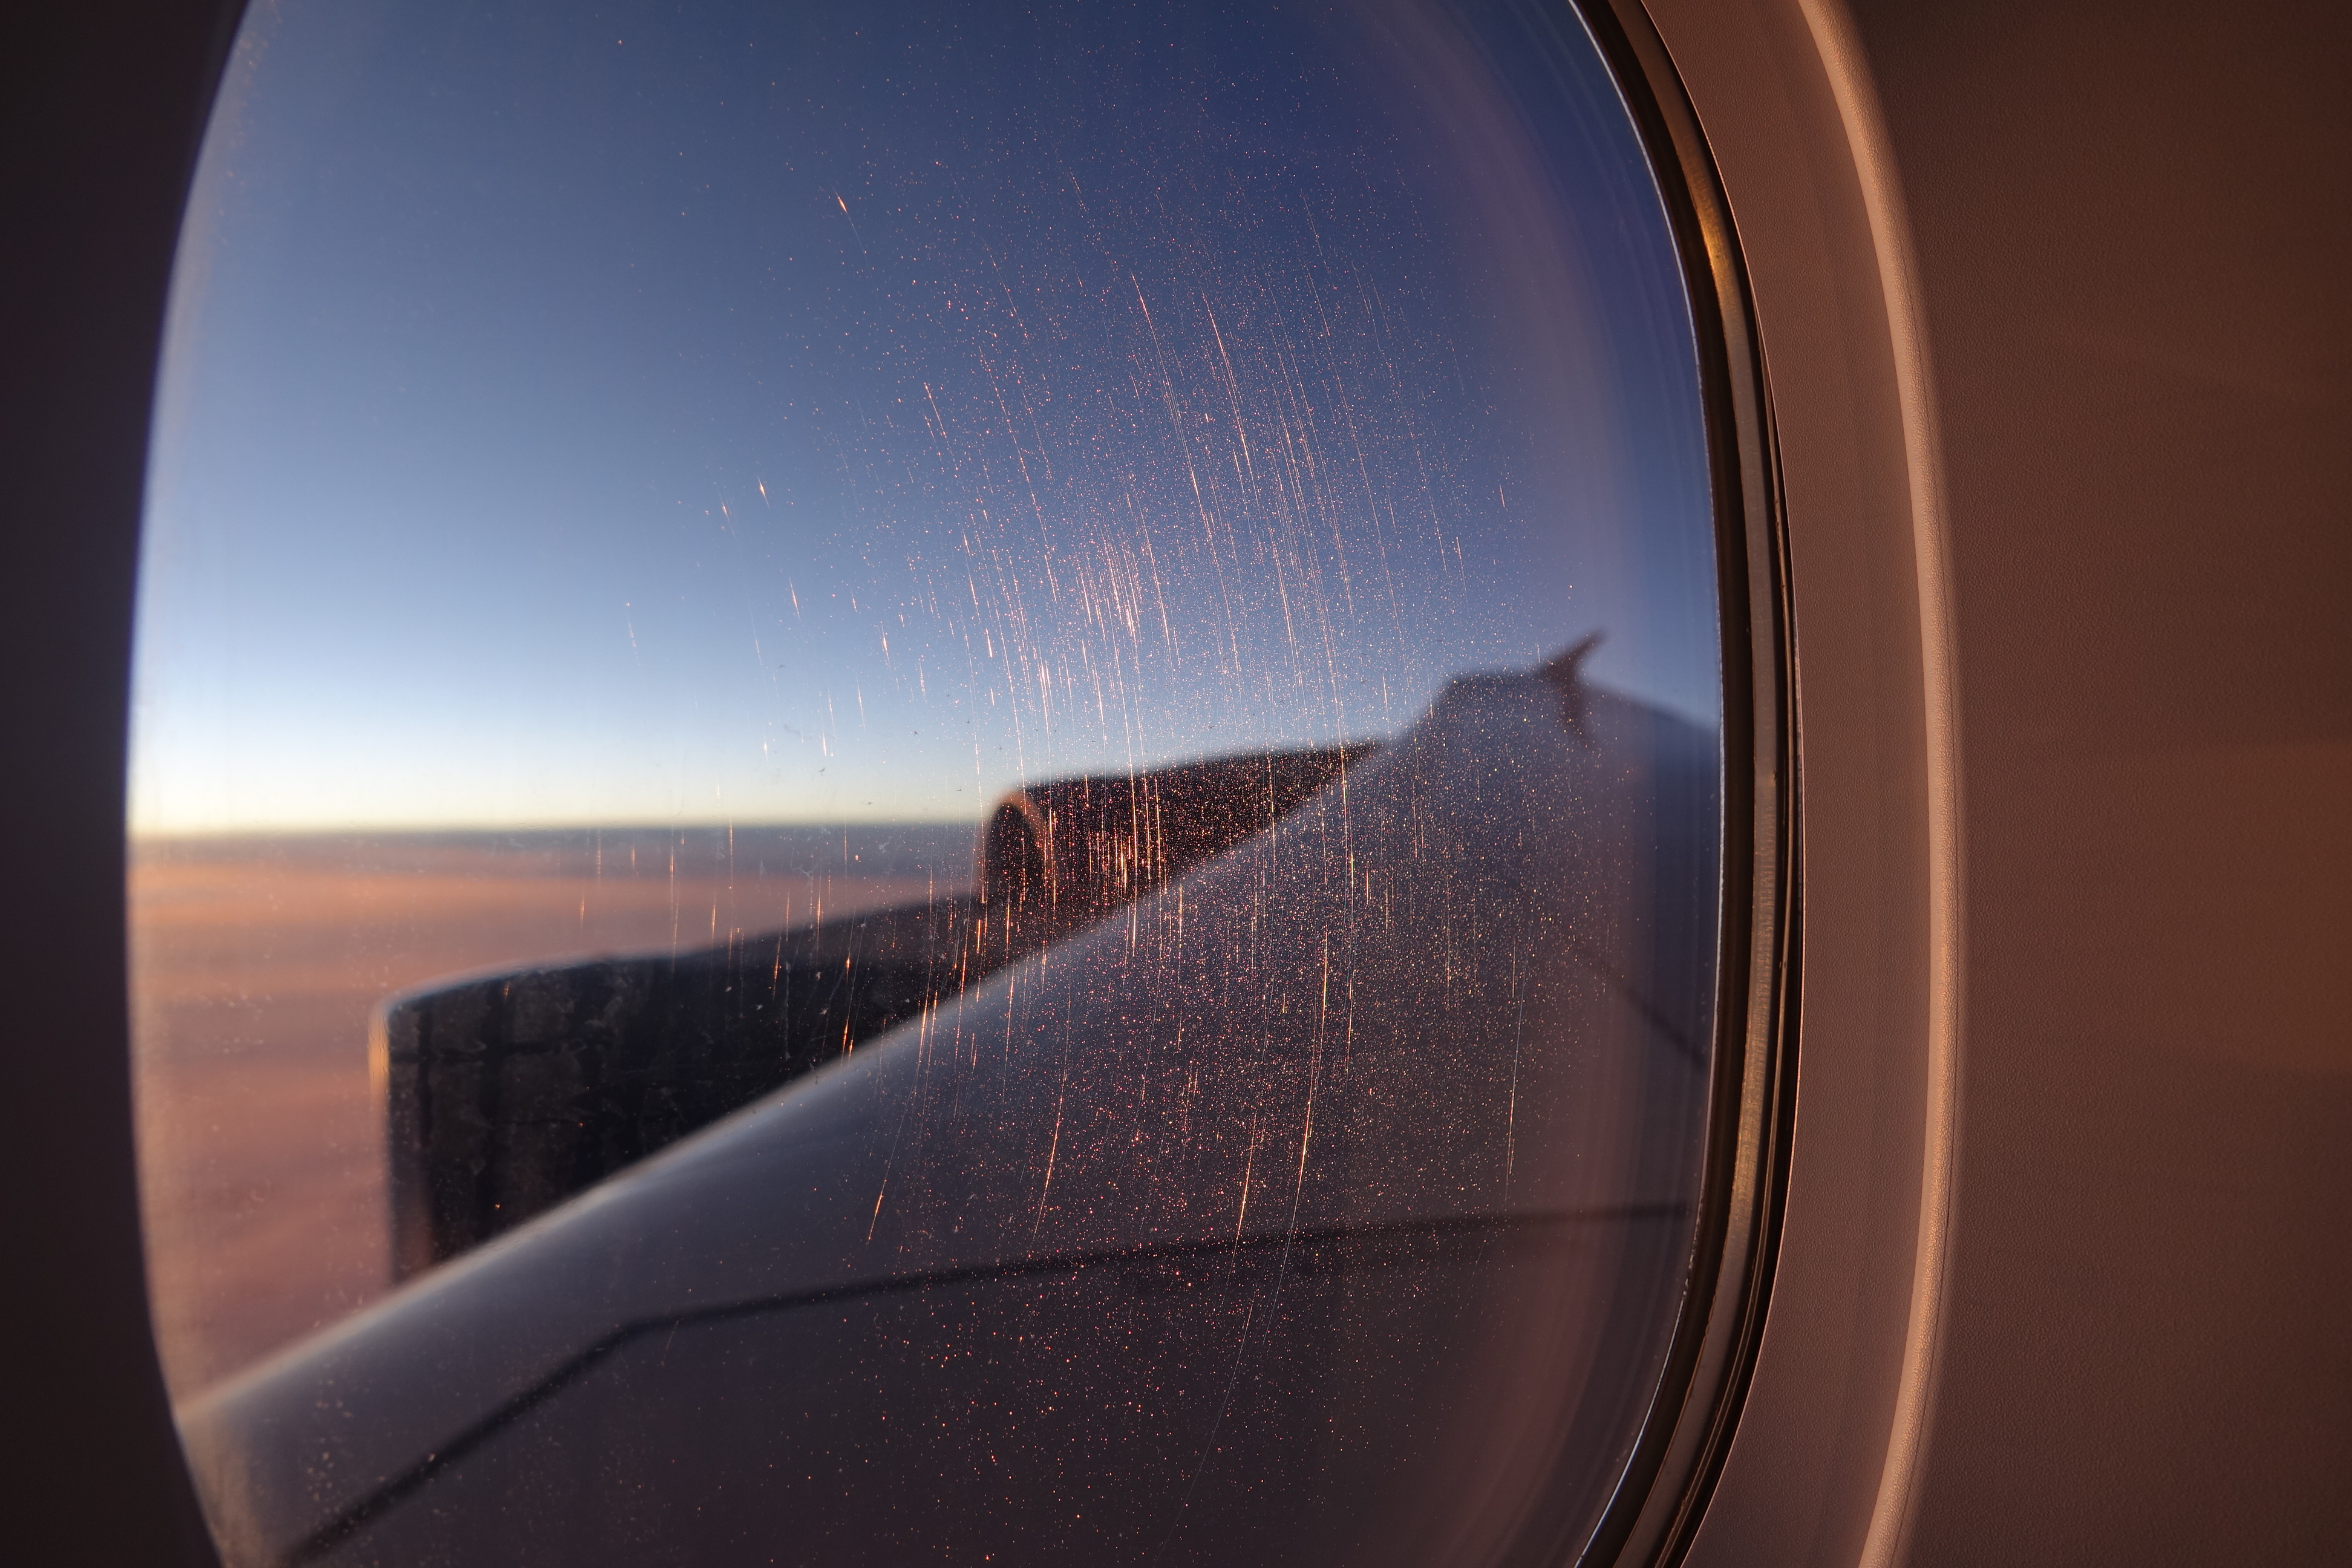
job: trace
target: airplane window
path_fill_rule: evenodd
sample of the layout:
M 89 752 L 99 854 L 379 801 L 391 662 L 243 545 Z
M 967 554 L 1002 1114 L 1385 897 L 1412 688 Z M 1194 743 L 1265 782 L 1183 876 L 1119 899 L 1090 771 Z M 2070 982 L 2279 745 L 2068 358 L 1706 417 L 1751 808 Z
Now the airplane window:
M 885 3 L 598 7 L 287 0 L 249 14 L 205 143 L 175 279 L 142 557 L 130 834 L 140 1155 L 159 1344 L 212 1526 L 235 1563 L 1496 1563 L 1576 1558 L 1627 1475 L 1703 1246 L 1726 868 L 1722 575 L 1696 317 L 1658 180 L 1605 57 L 1573 11 L 1494 0 L 1334 5 Z

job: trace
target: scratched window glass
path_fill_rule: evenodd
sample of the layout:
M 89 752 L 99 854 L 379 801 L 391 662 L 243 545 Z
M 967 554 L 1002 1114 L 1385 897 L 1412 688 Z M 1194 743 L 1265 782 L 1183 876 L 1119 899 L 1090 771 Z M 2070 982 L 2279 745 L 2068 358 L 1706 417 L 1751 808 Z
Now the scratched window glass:
M 174 284 L 142 558 L 130 834 L 141 1165 L 158 1342 L 211 1523 L 233 1563 L 1522 1563 L 1582 1552 L 1633 1454 L 1694 1262 L 1716 1018 L 1723 758 L 1717 566 L 1693 319 L 1658 186 L 1603 58 L 1572 9 L 1494 3 L 522 5 L 281 0 L 247 17 L 205 146 Z

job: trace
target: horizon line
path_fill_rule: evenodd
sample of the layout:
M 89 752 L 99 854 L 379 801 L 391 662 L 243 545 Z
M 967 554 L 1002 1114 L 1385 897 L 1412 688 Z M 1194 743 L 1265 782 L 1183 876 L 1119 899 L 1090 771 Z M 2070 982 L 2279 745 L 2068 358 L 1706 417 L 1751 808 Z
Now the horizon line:
M 717 818 L 533 820 L 510 822 L 470 820 L 426 821 L 358 821 L 341 823 L 240 823 L 192 826 L 142 826 L 125 823 L 127 842 L 252 837 L 331 837 L 372 834 L 415 836 L 436 834 L 514 834 L 757 830 L 784 828 L 824 830 L 883 827 L 964 827 L 977 830 L 983 818 L 975 817 L 891 816 L 815 818 Z

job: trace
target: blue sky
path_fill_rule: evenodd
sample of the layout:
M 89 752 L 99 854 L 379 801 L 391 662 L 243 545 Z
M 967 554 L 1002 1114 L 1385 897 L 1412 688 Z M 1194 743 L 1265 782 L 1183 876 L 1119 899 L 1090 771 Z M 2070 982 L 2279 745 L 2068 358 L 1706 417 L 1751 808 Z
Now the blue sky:
M 1438 20 L 1404 5 L 1338 13 L 931 5 L 689 8 L 288 4 L 250 15 L 203 156 L 175 280 L 142 557 L 132 781 L 134 829 L 965 819 L 1021 780 L 1395 731 L 1455 672 L 1528 664 L 1598 628 L 1597 679 L 1710 721 L 1717 707 L 1713 570 L 1696 370 L 1669 242 L 1631 130 L 1588 46 L 1551 68 L 1496 17 Z

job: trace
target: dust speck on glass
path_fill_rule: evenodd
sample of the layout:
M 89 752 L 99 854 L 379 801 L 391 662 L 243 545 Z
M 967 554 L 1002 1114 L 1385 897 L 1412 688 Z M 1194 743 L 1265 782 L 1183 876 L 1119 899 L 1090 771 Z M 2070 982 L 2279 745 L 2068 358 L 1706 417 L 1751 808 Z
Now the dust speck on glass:
M 175 279 L 142 558 L 130 835 L 142 1177 L 159 1344 L 211 1525 L 233 1563 L 1528 1563 L 1574 1560 L 1627 1467 L 1692 1268 L 1715 1026 L 1723 757 L 1716 549 L 1693 322 L 1660 196 L 1625 105 L 1572 9 L 1499 0 L 1334 5 L 829 4 L 578 6 L 280 0 L 247 16 L 205 144 Z

